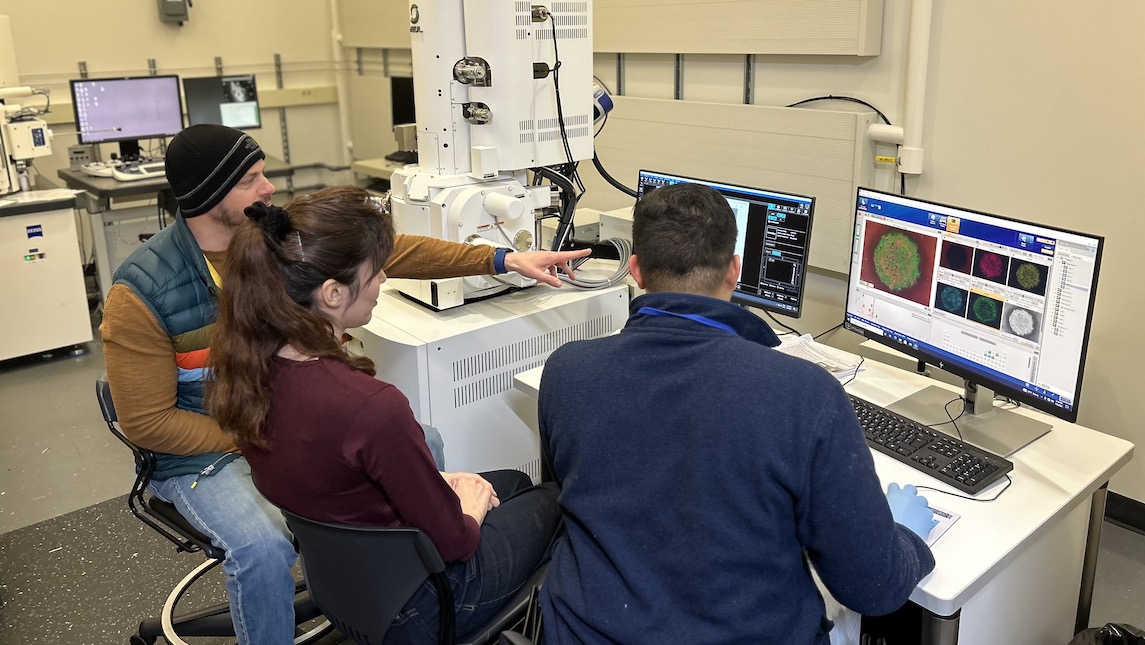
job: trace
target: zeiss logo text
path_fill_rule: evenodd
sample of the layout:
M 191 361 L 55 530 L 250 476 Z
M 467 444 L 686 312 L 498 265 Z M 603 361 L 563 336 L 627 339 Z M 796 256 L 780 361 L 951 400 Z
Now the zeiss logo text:
M 43 237 L 43 232 L 42 225 L 35 225 L 26 227 L 27 236 L 30 240 L 30 238 L 39 237 Z

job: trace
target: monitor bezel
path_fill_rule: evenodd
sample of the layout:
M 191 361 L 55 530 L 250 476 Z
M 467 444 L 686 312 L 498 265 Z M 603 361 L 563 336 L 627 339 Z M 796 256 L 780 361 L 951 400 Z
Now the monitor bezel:
M 1020 403 L 1071 423 L 1076 422 L 1081 402 L 1085 368 L 1096 302 L 1104 243 L 1104 236 L 960 206 L 863 187 L 858 187 L 852 213 L 852 245 L 848 268 L 843 323 L 845 328 L 864 337 L 976 384 L 981 385 Z M 1091 290 L 1079 363 L 1072 408 L 1068 410 L 998 380 L 990 374 L 975 370 L 971 364 L 963 359 L 953 362 L 945 357 L 939 357 L 922 348 L 915 348 L 872 331 L 851 321 L 851 301 L 854 296 L 851 273 L 858 240 L 858 209 L 864 192 L 880 197 L 910 200 L 925 205 L 969 213 L 1062 233 L 1094 239 L 1097 244 Z
M 816 199 L 812 196 L 780 190 L 754 187 L 729 182 L 693 177 L 671 172 L 646 169 L 639 169 L 637 180 L 637 203 L 643 196 L 643 183 L 639 180 L 645 173 L 666 176 L 710 186 L 718 191 L 720 186 L 751 192 L 774 195 L 780 197 L 788 197 L 810 201 L 806 249 L 807 257 L 804 263 L 804 270 L 798 287 L 797 308 L 794 312 L 763 300 L 757 295 L 740 292 L 738 288 L 732 292 L 731 302 L 744 306 L 754 307 L 772 313 L 799 320 L 803 312 L 806 286 L 810 264 L 810 253 L 814 222 Z
M 70 94 L 72 101 L 73 115 L 79 143 L 85 145 L 93 145 L 105 143 L 114 143 L 172 137 L 178 134 L 184 127 L 182 108 L 183 103 L 182 86 L 179 75 L 173 74 L 163 74 L 151 76 L 129 76 L 93 78 L 69 79 L 69 86 Z M 114 136 L 107 138 L 89 139 L 80 128 L 79 106 L 75 98 L 75 86 L 79 83 L 93 83 L 113 81 L 136 81 L 169 78 L 174 80 L 174 84 L 176 96 L 176 104 L 179 108 L 179 127 L 175 132 L 158 134 L 127 136 Z
M 187 91 L 187 82 L 198 83 L 213 80 L 222 89 L 225 82 L 230 79 L 238 78 L 249 79 L 254 87 L 254 102 L 256 106 L 257 121 L 255 125 L 226 126 L 241 130 L 253 130 L 262 128 L 261 105 L 259 98 L 256 74 L 249 74 L 228 74 L 211 76 L 185 77 L 181 79 L 182 97 L 185 105 L 187 126 L 205 123 L 225 125 L 212 120 L 195 122 L 192 117 L 190 97 L 191 93 Z

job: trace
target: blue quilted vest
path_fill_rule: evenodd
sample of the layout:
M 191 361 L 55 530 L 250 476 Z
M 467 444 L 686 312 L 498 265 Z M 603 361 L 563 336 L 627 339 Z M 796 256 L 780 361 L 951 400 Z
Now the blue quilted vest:
M 163 229 L 129 257 L 115 272 L 114 281 L 133 290 L 151 310 L 158 323 L 172 340 L 178 372 L 177 399 L 176 405 L 179 409 L 207 415 L 203 400 L 204 382 L 208 373 L 209 342 L 217 314 L 217 291 L 201 249 L 182 216 L 176 216 L 174 224 Z M 155 479 L 202 472 L 209 474 L 236 456 L 225 453 L 208 453 L 186 456 L 157 453 L 158 458 Z M 215 463 L 216 469 L 206 468 Z

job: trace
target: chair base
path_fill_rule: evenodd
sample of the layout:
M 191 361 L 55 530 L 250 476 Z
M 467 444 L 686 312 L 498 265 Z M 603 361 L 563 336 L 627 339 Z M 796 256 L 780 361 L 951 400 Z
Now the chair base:
M 190 572 L 172 591 L 164 605 L 161 617 L 142 621 L 136 634 L 130 638 L 131 645 L 154 645 L 160 636 L 171 645 L 191 645 L 182 639 L 186 637 L 235 637 L 235 632 L 227 604 L 220 604 L 178 616 L 173 615 L 178 602 L 191 585 L 209 571 L 223 562 L 219 559 L 208 559 Z M 296 626 L 321 617 L 321 613 L 310 599 L 303 582 L 297 582 L 294 605 Z M 295 637 L 294 645 L 303 645 L 313 642 L 329 633 L 334 628 L 326 619 L 319 624 Z

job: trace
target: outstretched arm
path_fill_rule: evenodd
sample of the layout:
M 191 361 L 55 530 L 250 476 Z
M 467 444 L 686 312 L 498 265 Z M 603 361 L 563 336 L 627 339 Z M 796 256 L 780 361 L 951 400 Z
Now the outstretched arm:
M 555 287 L 561 287 L 561 282 L 557 275 L 558 269 L 575 280 L 574 272 L 570 265 L 573 260 L 587 256 L 591 253 L 591 249 L 582 249 L 575 251 L 558 252 L 552 251 L 537 251 L 506 254 L 504 263 L 507 270 Z

